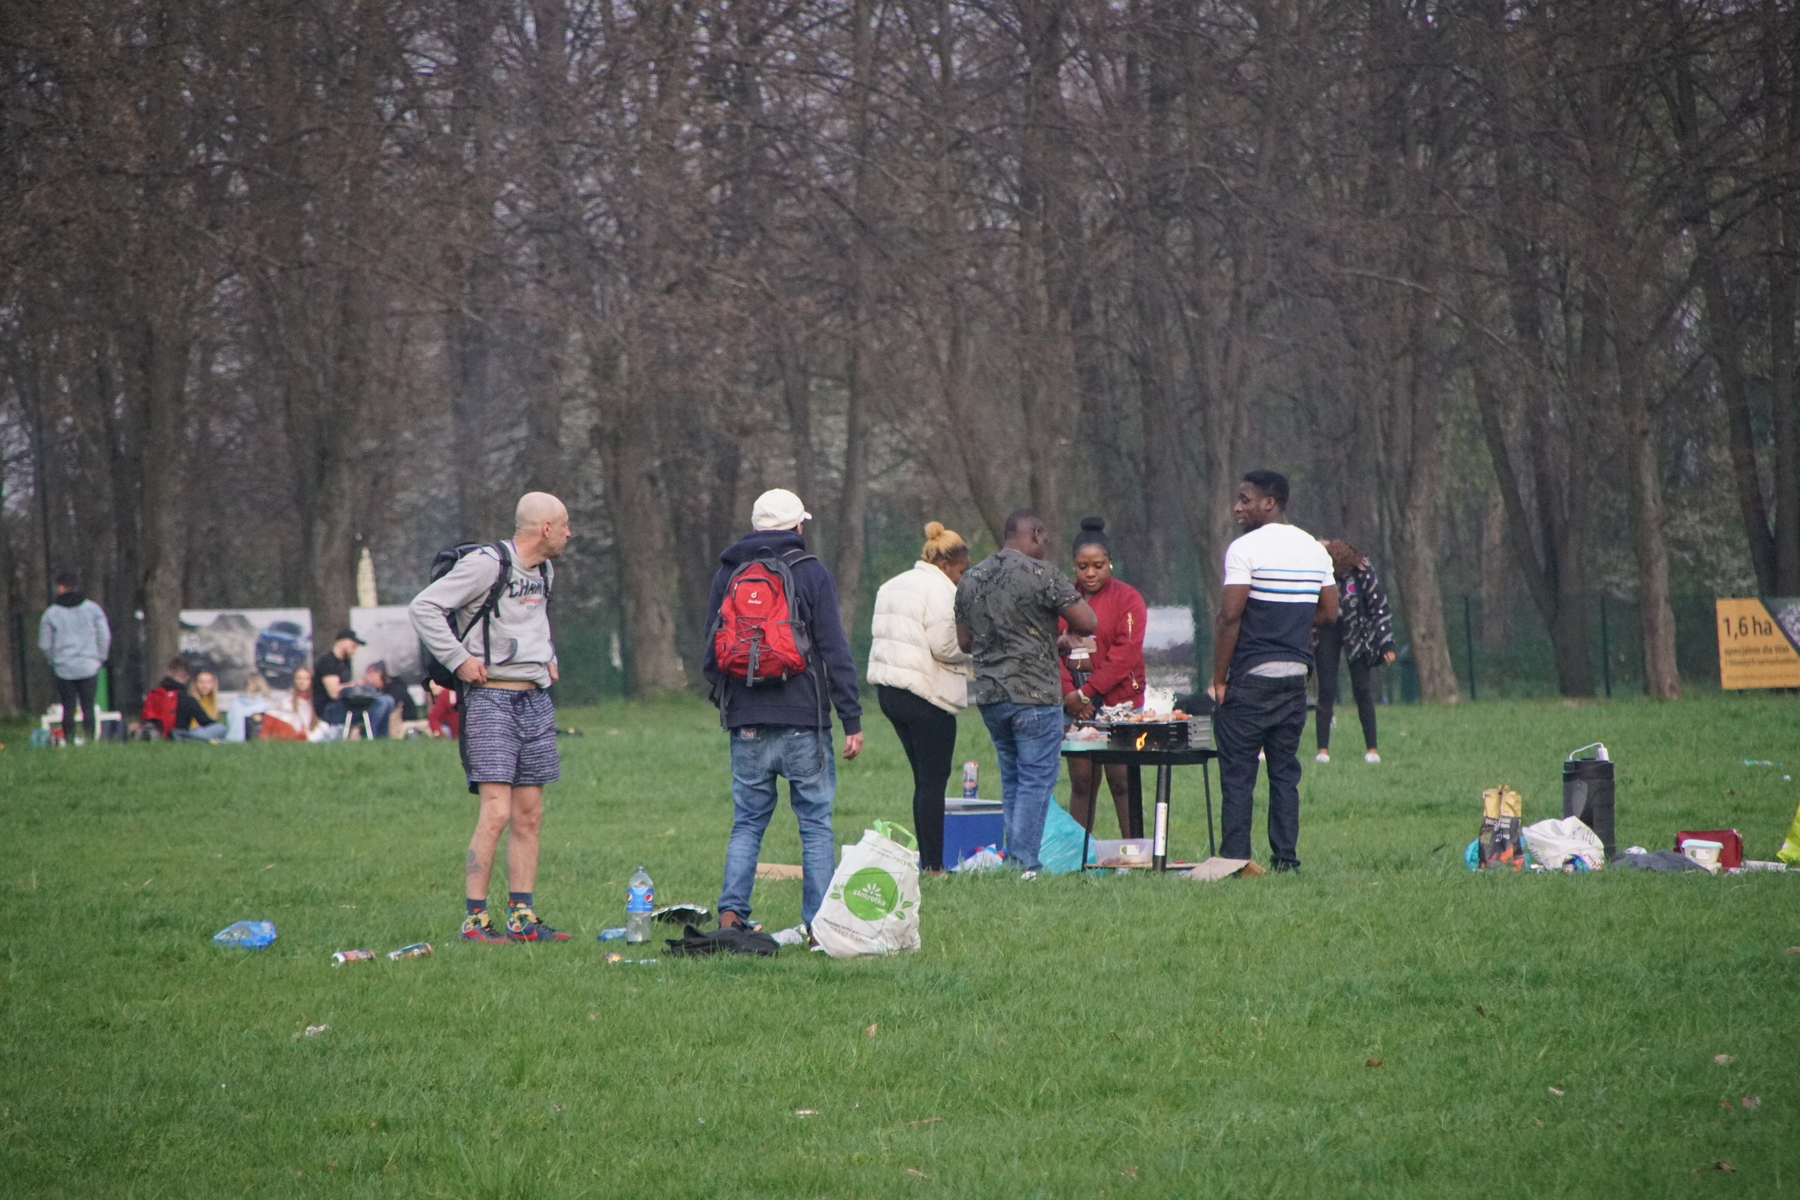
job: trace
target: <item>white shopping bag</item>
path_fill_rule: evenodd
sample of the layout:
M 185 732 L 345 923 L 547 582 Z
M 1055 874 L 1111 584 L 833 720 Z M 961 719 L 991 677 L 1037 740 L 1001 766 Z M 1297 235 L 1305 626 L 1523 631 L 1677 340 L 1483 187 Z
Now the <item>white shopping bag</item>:
M 834 958 L 891 954 L 919 949 L 919 880 L 916 842 L 909 830 L 878 820 L 858 843 L 845 847 L 824 901 L 810 927 L 815 940 Z M 908 845 L 902 845 L 895 837 L 903 837 Z
M 1590 870 L 1602 869 L 1606 864 L 1603 844 L 1598 836 L 1576 816 L 1561 819 L 1547 819 L 1523 828 L 1522 838 L 1526 848 L 1538 863 L 1553 870 L 1566 866 L 1571 858 L 1580 858 Z

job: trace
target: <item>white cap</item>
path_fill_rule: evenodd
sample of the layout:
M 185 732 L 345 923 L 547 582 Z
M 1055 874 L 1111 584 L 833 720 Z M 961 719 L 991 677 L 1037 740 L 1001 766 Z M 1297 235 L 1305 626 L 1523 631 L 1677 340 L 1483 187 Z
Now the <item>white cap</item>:
M 754 503 L 752 514 L 752 530 L 763 531 L 792 529 L 811 517 L 796 494 L 788 490 L 777 488 L 764 492 Z

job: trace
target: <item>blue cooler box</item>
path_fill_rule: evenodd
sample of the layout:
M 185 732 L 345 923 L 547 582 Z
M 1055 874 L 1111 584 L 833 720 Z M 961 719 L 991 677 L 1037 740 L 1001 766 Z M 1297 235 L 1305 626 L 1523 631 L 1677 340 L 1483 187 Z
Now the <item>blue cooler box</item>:
M 988 845 L 1001 846 L 1004 828 L 1001 801 L 957 798 L 946 798 L 943 837 L 943 861 L 946 868 L 951 868 L 982 847 Z

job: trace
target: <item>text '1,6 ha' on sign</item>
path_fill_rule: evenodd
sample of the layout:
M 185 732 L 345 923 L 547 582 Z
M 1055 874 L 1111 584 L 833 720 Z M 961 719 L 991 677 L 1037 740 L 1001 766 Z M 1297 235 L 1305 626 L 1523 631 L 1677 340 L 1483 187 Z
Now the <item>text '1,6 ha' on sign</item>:
M 1800 598 L 1755 598 L 1716 599 L 1721 688 L 1735 689 L 1800 687 Z

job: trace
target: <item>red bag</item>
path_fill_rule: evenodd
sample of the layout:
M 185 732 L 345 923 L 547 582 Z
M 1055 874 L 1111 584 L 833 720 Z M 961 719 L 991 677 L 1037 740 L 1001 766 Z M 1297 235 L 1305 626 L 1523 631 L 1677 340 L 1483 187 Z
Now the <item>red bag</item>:
M 763 680 L 783 680 L 806 669 L 810 642 L 805 623 L 793 612 L 791 567 L 815 557 L 800 550 L 778 557 L 762 557 L 739 566 L 729 579 L 714 624 L 714 654 L 720 673 L 745 681 L 750 687 Z
M 1743 851 L 1741 835 L 1734 829 L 1700 831 L 1688 830 L 1678 832 L 1675 838 L 1675 851 L 1681 852 L 1686 841 L 1690 839 L 1719 842 L 1722 847 L 1719 858 L 1721 868 L 1729 870 L 1741 866 L 1743 861 Z

